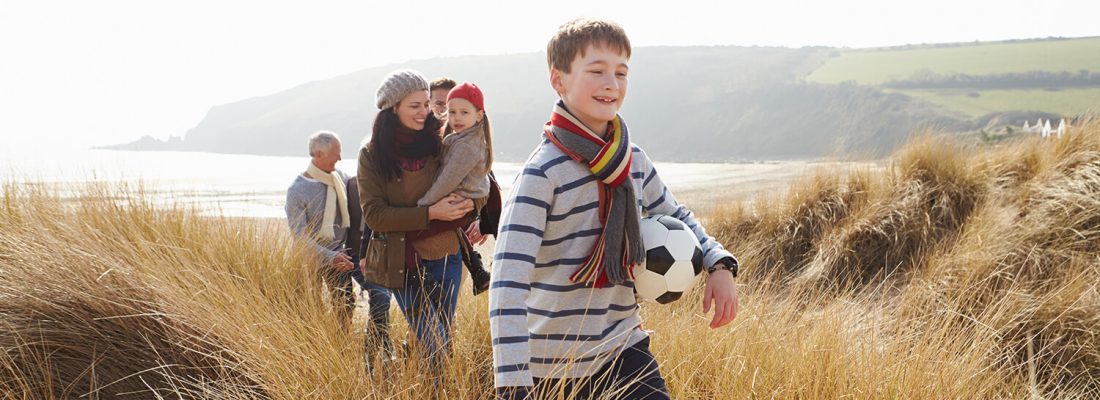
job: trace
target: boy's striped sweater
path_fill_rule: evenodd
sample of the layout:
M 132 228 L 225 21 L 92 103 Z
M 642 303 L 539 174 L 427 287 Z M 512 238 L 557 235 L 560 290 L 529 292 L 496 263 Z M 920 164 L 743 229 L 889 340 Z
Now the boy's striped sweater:
M 587 259 L 601 231 L 598 215 L 598 193 L 595 178 L 587 167 L 572 160 L 545 138 L 524 165 L 505 204 L 495 251 L 489 305 L 496 387 L 533 386 L 533 378 L 571 378 L 589 376 L 625 348 L 640 342 L 647 334 L 639 328 L 641 321 L 632 283 L 599 289 L 572 282 L 569 278 Z M 687 208 L 677 202 L 662 181 L 648 156 L 637 146 L 632 145 L 631 177 L 642 215 L 659 214 L 670 215 L 684 221 L 700 240 L 707 267 L 731 255 L 705 231 Z

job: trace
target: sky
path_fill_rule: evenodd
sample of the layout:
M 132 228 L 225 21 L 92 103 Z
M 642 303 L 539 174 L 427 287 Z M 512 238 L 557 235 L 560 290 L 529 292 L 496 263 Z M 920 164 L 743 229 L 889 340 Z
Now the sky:
M 79 148 L 132 141 L 147 134 L 161 139 L 182 135 L 200 121 L 210 107 L 280 91 L 307 82 L 326 79 L 371 67 L 446 56 L 540 52 L 559 24 L 580 16 L 611 19 L 623 26 L 635 47 L 663 45 L 721 45 L 874 47 L 918 43 L 960 42 L 1060 36 L 1067 37 L 1100 36 L 1098 0 L 996 1 L 925 0 L 904 2 L 875 0 L 791 1 L 694 1 L 652 2 L 596 0 L 556 0 L 552 2 L 421 0 L 415 9 L 410 1 L 160 1 L 99 1 L 0 0 L 0 146 L 9 153 L 37 147 Z

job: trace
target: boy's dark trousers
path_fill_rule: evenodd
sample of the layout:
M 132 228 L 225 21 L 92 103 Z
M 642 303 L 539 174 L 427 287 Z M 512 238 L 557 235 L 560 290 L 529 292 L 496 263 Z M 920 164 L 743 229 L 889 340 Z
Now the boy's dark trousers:
M 654 400 L 669 399 L 668 389 L 664 380 L 660 373 L 657 363 L 649 349 L 649 337 L 624 350 L 620 356 L 609 362 L 590 377 L 571 379 L 535 379 L 535 398 L 558 398 L 558 394 L 564 394 L 564 398 L 577 399 L 635 399 Z

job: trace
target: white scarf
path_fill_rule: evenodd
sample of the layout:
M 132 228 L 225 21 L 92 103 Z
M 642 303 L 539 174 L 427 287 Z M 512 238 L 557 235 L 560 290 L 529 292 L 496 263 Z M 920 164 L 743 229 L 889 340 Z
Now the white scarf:
M 326 196 L 326 200 L 323 219 L 319 235 L 321 238 L 330 240 L 335 238 L 335 231 L 334 227 L 337 206 L 341 214 L 341 228 L 345 228 L 349 227 L 350 216 L 348 210 L 346 189 L 343 174 L 336 170 L 331 173 L 326 173 L 315 166 L 311 160 L 306 173 L 312 178 L 328 186 Z

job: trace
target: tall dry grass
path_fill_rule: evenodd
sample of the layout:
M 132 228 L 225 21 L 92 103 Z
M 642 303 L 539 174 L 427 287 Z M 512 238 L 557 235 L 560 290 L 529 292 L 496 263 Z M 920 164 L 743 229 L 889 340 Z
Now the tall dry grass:
M 707 227 L 740 258 L 745 267 L 740 283 L 742 311 L 730 328 L 707 330 L 698 292 L 670 306 L 643 306 L 645 328 L 653 330 L 653 348 L 675 398 L 1094 398 L 1100 394 L 1100 292 L 1100 123 L 1088 123 L 1055 140 L 1026 139 L 990 148 L 930 135 L 914 140 L 891 159 L 891 167 L 880 171 L 823 171 L 793 185 L 786 194 L 721 207 L 706 218 Z M 185 206 L 156 207 L 145 200 L 141 186 L 89 185 L 74 200 L 42 186 L 6 184 L 0 202 L 0 394 L 5 398 L 408 398 L 486 399 L 493 391 L 485 296 L 471 297 L 464 286 L 456 320 L 455 352 L 439 385 L 416 363 L 396 363 L 392 371 L 368 373 L 364 366 L 362 324 L 351 330 L 341 325 L 327 303 L 317 259 L 289 237 L 283 222 L 206 217 Z M 403 318 L 393 313 L 394 337 L 406 337 Z
M 826 385 L 835 392 L 782 391 L 779 397 L 964 398 L 1096 398 L 1100 393 L 1100 308 L 1097 286 L 1100 275 L 1100 123 L 1092 121 L 1074 129 L 1072 134 L 1054 140 L 1027 138 L 993 147 L 928 135 L 913 140 L 892 158 L 891 167 L 879 175 L 860 170 L 843 175 L 827 172 L 792 186 L 784 201 L 766 199 L 749 206 L 731 206 L 714 216 L 709 227 L 751 267 L 745 274 L 746 300 L 756 305 L 764 298 L 773 298 L 768 307 L 801 319 L 818 316 L 809 330 L 836 324 L 838 332 L 811 339 L 826 345 L 820 353 L 800 345 L 795 352 L 811 364 L 854 353 L 856 357 L 830 369 L 831 379 L 840 379 L 845 385 Z M 769 321 L 779 337 L 795 335 L 792 324 Z M 801 366 L 786 376 L 799 383 L 811 381 Z M 865 385 L 847 386 L 867 375 L 878 377 Z M 788 346 L 798 340 L 786 339 L 779 345 Z

